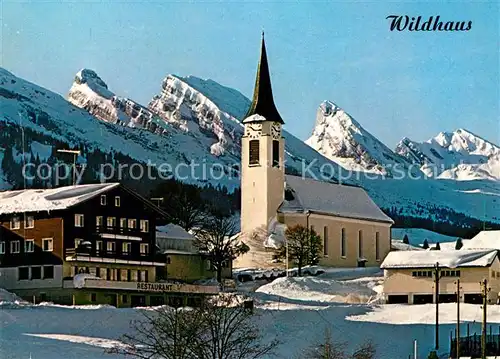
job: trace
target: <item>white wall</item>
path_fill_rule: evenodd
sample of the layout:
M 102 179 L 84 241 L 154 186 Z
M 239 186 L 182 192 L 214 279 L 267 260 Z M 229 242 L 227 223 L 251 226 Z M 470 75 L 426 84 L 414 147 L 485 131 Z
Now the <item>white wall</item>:
M 54 278 L 52 279 L 19 280 L 18 279 L 18 267 L 0 268 L 0 287 L 1 287 L 7 290 L 23 289 L 52 288 L 58 287 L 62 288 L 62 265 L 54 265 Z

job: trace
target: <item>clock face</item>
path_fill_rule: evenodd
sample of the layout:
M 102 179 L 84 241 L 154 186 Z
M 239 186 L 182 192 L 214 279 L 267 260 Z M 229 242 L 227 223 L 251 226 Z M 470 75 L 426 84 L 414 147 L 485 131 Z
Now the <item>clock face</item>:
M 275 139 L 279 139 L 281 135 L 281 131 L 280 124 L 276 123 L 273 123 L 271 127 L 271 134 L 274 140 Z
M 262 134 L 262 124 L 251 124 L 246 126 L 245 134 L 249 137 L 255 139 L 255 138 L 259 138 Z

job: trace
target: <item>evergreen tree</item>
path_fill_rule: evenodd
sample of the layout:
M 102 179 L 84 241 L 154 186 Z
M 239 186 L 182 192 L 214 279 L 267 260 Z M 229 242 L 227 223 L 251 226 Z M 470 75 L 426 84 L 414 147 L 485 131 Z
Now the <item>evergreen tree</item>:
M 461 238 L 460 237 L 458 238 L 457 239 L 455 246 L 455 250 L 459 250 L 463 247 L 463 243 Z
M 403 243 L 405 244 L 409 244 L 409 239 L 407 234 L 405 234 L 403 238 Z
M 428 356 L 427 359 L 439 359 L 438 355 L 437 355 L 436 351 L 431 351 Z
M 429 247 L 428 240 L 426 239 L 425 238 L 422 246 L 423 249 L 428 249 Z
M 441 250 L 440 245 L 440 244 L 438 241 L 435 246 L 435 250 Z

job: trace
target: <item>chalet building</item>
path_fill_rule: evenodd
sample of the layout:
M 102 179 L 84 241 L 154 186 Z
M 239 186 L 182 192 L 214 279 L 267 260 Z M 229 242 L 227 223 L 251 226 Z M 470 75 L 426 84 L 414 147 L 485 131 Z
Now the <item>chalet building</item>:
M 379 266 L 391 248 L 391 235 L 390 231 L 393 221 L 381 211 L 362 188 L 314 180 L 285 174 L 284 156 L 285 152 L 285 143 L 282 133 L 283 120 L 274 103 L 264 38 L 263 37 L 252 104 L 243 121 L 244 127 L 244 134 L 242 138 L 241 193 L 241 238 L 250 247 L 250 251 L 236 260 L 235 267 L 263 266 L 276 266 L 276 249 L 284 245 L 284 228 L 298 224 L 312 228 L 323 238 L 323 251 L 320 261 L 320 265 L 345 267 L 362 266 Z
M 103 303 L 121 307 L 162 304 L 167 300 L 179 303 L 186 300 L 187 293 L 194 295 L 199 288 L 161 283 L 167 278 L 165 257 L 156 251 L 156 228 L 158 219 L 164 217 L 164 213 L 151 203 L 127 188 L 117 183 L 73 186 L 42 190 L 36 189 L 0 192 L 0 286 L 28 300 L 57 302 L 63 304 L 80 304 Z M 203 293 L 215 288 L 200 288 Z
M 482 292 L 481 283 L 485 278 L 489 289 L 488 296 L 489 303 L 497 304 L 500 290 L 500 263 L 497 250 L 488 249 L 478 250 L 460 249 L 462 250 L 402 251 L 390 252 L 382 263 L 381 267 L 384 271 L 384 295 L 387 303 L 404 303 L 415 304 L 436 303 L 435 287 L 436 271 L 439 277 L 439 302 L 456 302 L 457 279 L 460 279 L 461 295 L 460 301 L 468 303 L 482 303 Z
M 159 253 L 165 255 L 167 272 L 166 275 L 169 280 L 176 280 L 188 283 L 192 283 L 196 281 L 210 279 L 216 277 L 216 272 L 208 259 L 198 249 L 195 245 L 195 237 L 178 225 L 172 224 L 158 227 L 156 232 L 157 246 Z M 229 263 L 223 272 L 223 278 L 231 278 L 232 274 L 231 263 Z

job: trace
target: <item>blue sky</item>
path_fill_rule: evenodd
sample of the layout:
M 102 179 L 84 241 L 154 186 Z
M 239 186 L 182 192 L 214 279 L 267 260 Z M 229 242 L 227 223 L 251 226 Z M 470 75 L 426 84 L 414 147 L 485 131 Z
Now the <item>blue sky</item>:
M 132 98 L 146 105 L 159 90 L 162 79 L 169 73 L 209 78 L 251 97 L 259 51 L 260 31 L 265 28 L 275 100 L 289 131 L 305 140 L 312 130 L 318 105 L 327 98 L 342 107 L 368 130 L 392 148 L 404 135 L 418 141 L 426 140 L 439 132 L 465 128 L 493 142 L 500 143 L 499 12 L 498 2 L 417 3 L 413 2 L 334 2 L 330 1 L 300 2 L 239 2 L 95 1 L 26 2 L 4 0 L 0 2 L 2 20 L 0 65 L 17 75 L 66 96 L 76 71 L 84 67 L 95 69 L 114 93 Z M 472 30 L 464 32 L 390 32 L 386 15 L 440 16 L 443 21 L 472 21 Z

